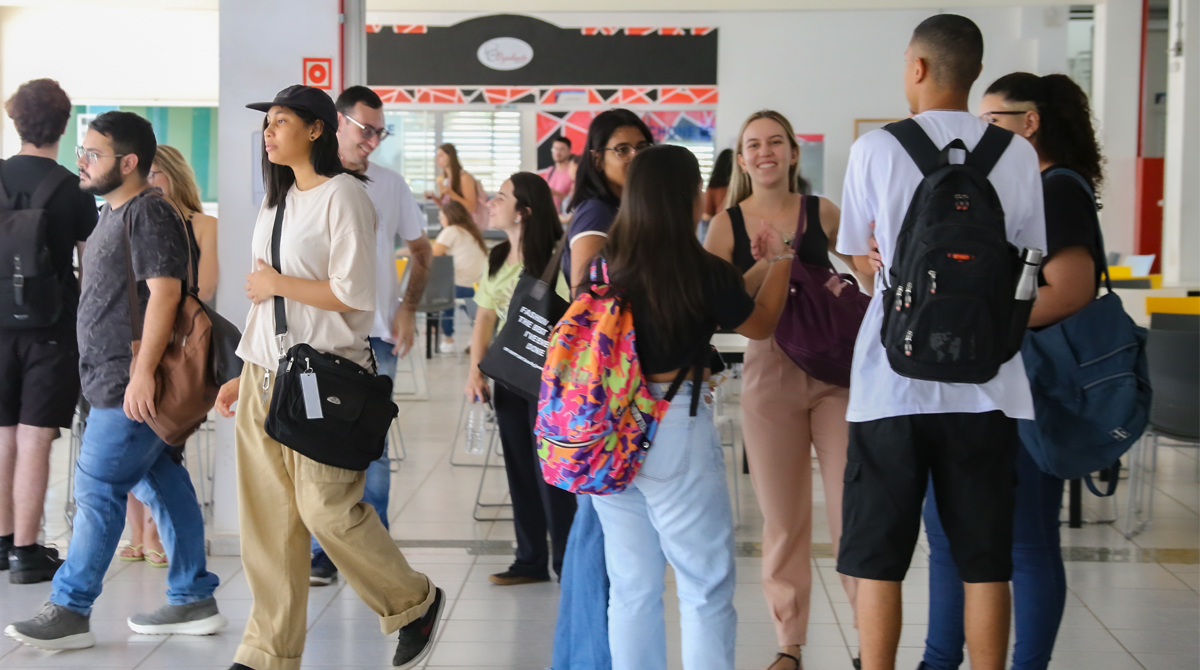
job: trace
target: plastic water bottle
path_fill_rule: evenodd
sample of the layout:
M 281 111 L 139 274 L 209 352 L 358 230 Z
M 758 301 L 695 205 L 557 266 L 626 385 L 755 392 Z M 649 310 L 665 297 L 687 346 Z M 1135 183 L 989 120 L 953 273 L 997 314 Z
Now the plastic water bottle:
M 1038 278 L 1038 273 L 1044 253 L 1041 249 L 1027 248 L 1022 253 L 1022 261 L 1023 265 L 1021 275 L 1016 290 L 1015 299 L 1019 301 L 1026 301 L 1035 299 L 1037 294 Z
M 480 455 L 484 453 L 486 445 L 486 436 L 489 425 L 494 422 L 494 413 L 489 402 L 472 403 L 467 419 L 465 435 L 465 450 L 467 454 Z

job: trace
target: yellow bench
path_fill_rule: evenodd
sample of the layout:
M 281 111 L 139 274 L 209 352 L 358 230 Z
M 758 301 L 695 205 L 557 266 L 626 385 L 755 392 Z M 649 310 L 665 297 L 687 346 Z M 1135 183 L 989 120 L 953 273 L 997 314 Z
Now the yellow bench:
M 1146 310 L 1147 314 L 1159 313 L 1200 315 L 1200 296 L 1193 296 L 1189 297 L 1146 297 Z

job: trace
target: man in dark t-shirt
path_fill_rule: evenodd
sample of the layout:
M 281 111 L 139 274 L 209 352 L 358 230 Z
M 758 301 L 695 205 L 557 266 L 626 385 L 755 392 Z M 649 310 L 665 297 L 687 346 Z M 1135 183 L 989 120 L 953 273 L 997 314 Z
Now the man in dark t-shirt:
M 0 570 L 10 570 L 9 582 L 21 584 L 50 580 L 61 563 L 56 550 L 37 544 L 48 480 L 51 443 L 62 428 L 71 426 L 79 390 L 78 357 L 75 332 L 80 280 L 75 277 L 73 258 L 77 248 L 80 253 L 97 220 L 95 198 L 80 191 L 78 178 L 54 160 L 72 110 L 70 100 L 55 81 L 44 79 L 24 83 L 5 105 L 22 141 L 20 153 L 0 163 L 0 185 L 14 209 L 29 209 L 33 195 L 45 179 L 61 178 L 45 205 L 50 260 L 62 289 L 62 307 L 58 321 L 45 328 L 0 329 L 0 465 L 0 485 Z M 0 248 L 11 242 L 0 236 Z
M 55 575 L 49 600 L 35 618 L 7 626 L 5 635 L 30 646 L 51 650 L 88 648 L 96 643 L 88 622 L 124 526 L 126 498 L 131 491 L 152 509 L 171 563 L 167 578 L 167 604 L 151 614 L 136 614 L 127 620 L 134 633 L 209 635 L 227 625 L 212 596 L 220 580 L 206 569 L 203 520 L 188 471 L 172 458 L 173 447 L 165 443 L 146 422 L 156 414 L 156 371 L 169 341 L 189 266 L 189 235 L 182 219 L 146 181 L 157 146 L 150 122 L 130 112 L 107 112 L 94 119 L 77 153 L 82 188 L 106 200 L 82 261 L 87 274 L 79 304 L 77 324 L 83 392 L 92 407 L 80 449 L 74 483 L 77 508 L 68 558 Z M 141 333 L 134 333 L 129 310 L 143 312 Z M 136 305 L 129 294 L 130 272 L 135 283 Z M 135 360 L 130 348 L 135 336 L 141 343 Z

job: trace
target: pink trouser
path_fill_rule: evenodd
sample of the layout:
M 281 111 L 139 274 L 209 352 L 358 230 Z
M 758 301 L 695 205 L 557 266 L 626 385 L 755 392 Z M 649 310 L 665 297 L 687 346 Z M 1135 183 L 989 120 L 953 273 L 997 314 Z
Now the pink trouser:
M 849 390 L 812 378 L 803 371 L 771 339 L 750 342 L 745 358 L 741 404 L 743 415 L 742 428 L 752 481 L 764 519 L 763 540 L 763 588 L 781 646 L 806 644 L 812 585 L 812 564 L 811 560 L 813 492 L 811 450 L 815 447 L 823 479 L 827 516 L 835 555 L 841 536 L 843 476 L 847 459 L 848 427 L 846 416 Z M 856 585 L 854 578 L 839 575 L 853 607 Z

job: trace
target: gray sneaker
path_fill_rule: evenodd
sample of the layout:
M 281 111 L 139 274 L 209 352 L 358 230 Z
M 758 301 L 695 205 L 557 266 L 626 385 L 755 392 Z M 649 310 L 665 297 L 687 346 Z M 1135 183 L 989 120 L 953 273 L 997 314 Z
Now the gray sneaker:
M 90 648 L 95 645 L 95 636 L 90 630 L 88 617 L 48 601 L 33 619 L 19 622 L 7 626 L 4 632 L 6 636 L 26 645 L 50 651 Z
M 128 619 L 128 625 L 133 632 L 144 635 L 168 635 L 173 634 L 202 636 L 214 634 L 228 624 L 227 618 L 219 613 L 215 598 L 208 599 L 183 605 L 174 605 L 166 604 L 154 612 L 146 614 L 138 614 Z

